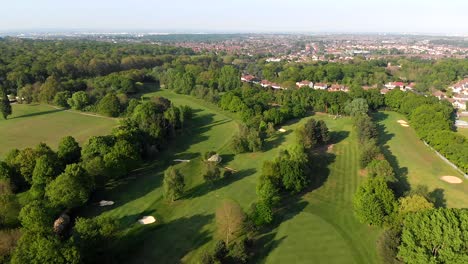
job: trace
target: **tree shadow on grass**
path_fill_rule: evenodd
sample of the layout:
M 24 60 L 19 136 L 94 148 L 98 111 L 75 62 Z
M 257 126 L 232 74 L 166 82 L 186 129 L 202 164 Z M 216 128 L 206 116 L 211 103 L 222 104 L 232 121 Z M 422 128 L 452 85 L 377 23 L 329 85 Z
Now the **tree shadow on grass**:
M 386 128 L 381 122 L 387 118 L 388 114 L 381 112 L 377 112 L 372 115 L 373 121 L 375 122 L 378 133 L 378 143 L 383 154 L 386 159 L 390 164 L 395 174 L 397 182 L 389 184 L 394 191 L 397 197 L 401 197 L 411 189 L 410 185 L 408 181 L 408 167 L 400 167 L 398 160 L 393 154 L 387 144 L 387 143 L 396 135 L 388 132 Z
M 38 112 L 27 114 L 19 116 L 16 116 L 8 119 L 16 119 L 30 117 L 36 116 L 45 115 L 53 113 L 65 111 L 65 109 L 52 109 L 54 110 L 50 110 Z
M 432 201 L 435 207 L 438 208 L 445 208 L 446 206 L 446 201 L 444 191 L 445 193 L 444 189 L 438 188 L 437 188 L 427 194 L 430 201 Z
M 284 143 L 286 136 L 293 132 L 292 130 L 288 130 L 285 132 L 281 132 L 283 133 L 278 132 L 274 135 L 265 141 L 264 144 L 263 150 L 266 151 L 273 149 L 278 147 Z
M 330 139 L 328 143 L 331 144 L 336 144 L 344 140 L 349 136 L 350 132 L 348 131 L 330 131 L 329 133 Z
M 263 262 L 269 254 L 283 242 L 286 237 L 284 236 L 275 240 L 277 233 L 272 231 L 279 227 L 283 223 L 293 218 L 305 209 L 309 202 L 302 200 L 303 196 L 321 187 L 326 181 L 330 173 L 329 165 L 335 161 L 336 154 L 323 152 L 322 150 L 316 149 L 310 155 L 311 162 L 310 165 L 311 172 L 310 182 L 307 188 L 300 193 L 295 195 L 285 194 L 280 206 L 275 211 L 275 217 L 273 223 L 258 230 L 260 234 L 254 242 L 254 247 L 255 255 L 253 263 Z M 345 135 L 345 133 L 341 133 L 340 135 Z
M 202 229 L 213 221 L 214 216 L 210 214 L 208 215 L 195 215 L 187 217 L 182 217 L 166 223 L 162 223 L 158 222 L 153 224 L 143 225 L 136 223 L 124 234 L 116 241 L 113 254 L 114 258 L 112 263 L 180 263 L 181 259 L 188 253 L 208 242 L 211 238 L 211 232 Z M 139 215 L 129 216 L 129 218 L 139 219 L 144 214 L 137 214 Z
M 192 188 L 186 192 L 182 199 L 191 199 L 203 196 L 212 191 L 222 188 L 253 174 L 256 172 L 256 169 L 252 168 L 250 169 L 244 170 L 237 172 L 235 172 L 231 175 L 229 177 L 223 178 L 213 183 L 205 182 L 196 186 Z

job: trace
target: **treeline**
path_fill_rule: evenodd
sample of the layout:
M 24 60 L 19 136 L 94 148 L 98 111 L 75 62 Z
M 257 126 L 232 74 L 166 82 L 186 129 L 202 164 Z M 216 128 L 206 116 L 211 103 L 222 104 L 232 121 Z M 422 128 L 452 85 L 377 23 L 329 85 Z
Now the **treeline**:
M 464 173 L 468 173 L 468 140 L 463 136 L 453 132 L 453 122 L 454 118 L 453 107 L 449 102 L 444 100 L 440 101 L 434 97 L 427 97 L 411 93 L 405 93 L 398 90 L 394 90 L 386 94 L 385 99 L 386 105 L 393 110 L 404 114 L 408 117 L 418 136 L 425 141 L 441 154 L 460 168 Z
M 106 75 L 115 72 L 131 69 L 151 68 L 171 61 L 178 55 L 192 55 L 193 51 L 189 49 L 165 46 L 142 44 L 119 44 L 91 41 L 52 41 L 30 40 L 11 38 L 0 39 L 0 79 L 9 91 L 14 93 L 27 84 L 42 83 L 50 76 L 66 81 Z
M 368 177 L 358 188 L 353 200 L 354 210 L 357 217 L 361 222 L 386 228 L 378 241 L 378 250 L 384 263 L 465 263 L 468 259 L 467 233 L 468 229 L 467 223 L 468 211 L 464 209 L 434 209 L 436 201 L 433 194 L 422 186 L 418 186 L 408 191 L 403 188 L 402 180 L 396 177 L 392 167 L 381 152 L 377 142 L 378 133 L 375 125 L 366 112 L 354 116 L 354 126 L 357 133 L 360 145 L 360 159 L 361 167 L 366 169 Z
M 111 249 L 112 241 L 119 229 L 115 220 L 104 217 L 71 219 L 75 210 L 88 202 L 91 195 L 95 190 L 103 188 L 109 183 L 120 179 L 139 166 L 144 160 L 156 158 L 159 152 L 173 139 L 177 136 L 177 131 L 185 127 L 192 117 L 192 110 L 188 107 L 175 107 L 168 99 L 155 97 L 151 100 L 139 102 L 125 120 L 110 135 L 93 137 L 82 147 L 71 137 L 66 137 L 60 142 L 57 152 L 41 142 L 36 148 L 16 149 L 9 152 L 4 160 L 0 162 L 0 224 L 2 237 L 1 260 L 6 261 L 11 257 L 11 263 L 86 263 L 108 260 L 113 257 L 100 254 Z

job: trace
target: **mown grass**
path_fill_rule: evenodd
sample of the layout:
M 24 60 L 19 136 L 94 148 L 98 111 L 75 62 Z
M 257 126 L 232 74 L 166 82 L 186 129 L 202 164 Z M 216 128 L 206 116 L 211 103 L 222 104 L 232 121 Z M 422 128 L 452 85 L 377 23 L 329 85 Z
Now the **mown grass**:
M 116 252 L 121 263 L 177 263 L 181 261 L 187 263 L 196 263 L 203 251 L 212 247 L 216 239 L 214 217 L 216 207 L 224 199 L 234 199 L 247 211 L 256 198 L 255 187 L 260 174 L 263 161 L 275 159 L 280 149 L 292 146 L 295 142 L 294 128 L 306 119 L 298 120 L 284 126 L 287 132 L 278 134 L 267 142 L 265 152 L 234 155 L 229 149 L 228 144 L 232 136 L 237 130 L 237 122 L 234 115 L 222 112 L 215 106 L 189 96 L 179 95 L 163 90 L 144 96 L 164 96 L 177 105 L 188 105 L 195 109 L 195 117 L 186 135 L 180 135 L 169 149 L 161 153 L 157 161 L 144 168 L 128 179 L 99 193 L 92 200 L 97 202 L 101 199 L 112 200 L 117 203 L 111 208 L 103 208 L 93 205 L 87 207 L 81 213 L 89 216 L 101 214 L 116 217 L 126 229 L 116 241 Z M 352 214 L 351 199 L 362 177 L 357 175 L 357 146 L 353 134 L 349 134 L 351 127 L 349 118 L 335 120 L 317 114 L 316 118 L 324 119 L 333 131 L 340 131 L 340 142 L 336 144 L 334 150 L 336 157 L 328 168 L 321 172 L 317 172 L 321 178 L 326 178 L 325 183 L 303 197 L 292 198 L 291 205 L 278 218 L 282 224 L 272 232 L 261 237 L 255 246 L 258 254 L 254 262 L 289 263 L 301 255 L 307 261 L 334 263 L 376 263 L 375 242 L 378 231 L 358 223 Z M 217 151 L 223 156 L 223 165 L 240 171 L 227 178 L 212 186 L 205 183 L 202 178 L 200 153 L 212 150 Z M 172 203 L 165 201 L 162 196 L 162 181 L 163 171 L 170 165 L 175 165 L 186 178 L 186 193 L 182 199 Z M 158 224 L 142 226 L 135 222 L 144 215 L 152 215 L 157 218 Z M 191 159 L 189 163 L 174 163 L 173 159 Z M 301 244 L 303 247 L 295 247 L 291 243 Z M 328 247 L 329 251 L 319 250 Z M 303 227 L 298 230 L 297 224 Z M 288 215 L 296 216 L 288 219 Z M 283 235 L 289 238 L 283 239 Z M 275 248 L 270 246 L 276 244 Z
M 6 120 L 0 120 L 0 157 L 4 156 L 8 151 L 14 148 L 22 149 L 26 147 L 33 147 L 41 142 L 48 143 L 52 148 L 56 148 L 61 138 L 69 135 L 75 137 L 78 142 L 82 143 L 92 136 L 109 134 L 112 128 L 117 125 L 117 119 L 112 119 L 85 115 L 79 112 L 60 110 L 47 105 L 35 104 L 28 105 L 24 104 L 12 104 L 13 115 Z
M 384 145 L 384 151 L 387 158 L 396 170 L 398 176 L 408 183 L 409 187 L 413 188 L 418 185 L 422 185 L 427 186 L 437 200 L 437 205 L 442 206 L 461 208 L 468 206 L 468 183 L 459 172 L 452 168 L 439 157 L 418 138 L 413 128 L 401 126 L 397 121 L 401 119 L 407 120 L 403 115 L 393 112 L 380 112 L 374 116 L 380 125 L 380 143 Z M 440 180 L 440 176 L 450 175 L 459 177 L 465 181 L 461 184 L 450 184 Z

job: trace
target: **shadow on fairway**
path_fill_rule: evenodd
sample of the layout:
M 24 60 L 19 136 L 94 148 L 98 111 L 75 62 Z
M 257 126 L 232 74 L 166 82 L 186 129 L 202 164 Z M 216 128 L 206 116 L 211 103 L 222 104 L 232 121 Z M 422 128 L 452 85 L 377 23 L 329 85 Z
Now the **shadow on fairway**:
M 30 117 L 36 116 L 45 115 L 53 113 L 65 111 L 65 109 L 55 109 L 51 110 L 39 112 L 32 113 L 23 115 L 10 118 L 8 119 L 16 119 Z
M 214 215 L 195 215 L 188 217 L 182 217 L 166 223 L 162 223 L 158 222 L 153 224 L 143 225 L 135 222 L 130 230 L 116 240 L 116 244 L 113 248 L 115 249 L 113 260 L 107 263 L 180 263 L 180 260 L 188 253 L 208 242 L 212 238 L 212 234 L 208 231 L 203 229 L 205 226 L 213 221 Z M 138 219 L 143 215 L 139 214 L 127 217 L 131 218 Z
M 398 181 L 389 185 L 394 190 L 397 197 L 401 197 L 402 196 L 411 189 L 410 185 L 408 181 L 408 167 L 400 167 L 399 163 L 397 159 L 393 154 L 386 143 L 394 137 L 395 135 L 387 132 L 386 127 L 380 122 L 385 120 L 388 116 L 388 114 L 381 112 L 377 112 L 372 115 L 373 119 L 376 124 L 377 129 L 378 133 L 378 143 L 383 154 L 393 169 L 393 170 Z
M 428 193 L 429 200 L 433 202 L 434 206 L 437 208 L 445 208 L 446 206 L 446 201 L 444 191 L 444 189 L 438 188 L 437 188 L 432 191 L 433 192 Z
M 312 162 L 310 164 L 310 183 L 308 187 L 300 193 L 295 195 L 285 194 L 279 208 L 275 210 L 275 218 L 272 224 L 264 227 L 259 231 L 261 235 L 254 241 L 255 260 L 251 263 L 258 263 L 264 261 L 267 256 L 277 247 L 279 246 L 286 237 L 275 239 L 276 233 L 271 231 L 276 229 L 284 222 L 294 217 L 304 210 L 308 203 L 301 198 L 305 195 L 321 187 L 326 181 L 331 172 L 328 166 L 334 162 L 336 158 L 336 154 L 323 152 L 321 148 L 313 151 L 310 155 L 310 159 Z M 350 133 L 346 133 L 336 132 L 334 139 L 338 142 L 346 138 Z
M 228 177 L 220 179 L 214 183 L 206 182 L 198 185 L 186 192 L 186 193 L 182 199 L 190 199 L 199 197 L 203 196 L 212 191 L 222 188 L 253 174 L 256 173 L 256 169 L 252 168 L 250 169 L 244 170 L 234 173 Z

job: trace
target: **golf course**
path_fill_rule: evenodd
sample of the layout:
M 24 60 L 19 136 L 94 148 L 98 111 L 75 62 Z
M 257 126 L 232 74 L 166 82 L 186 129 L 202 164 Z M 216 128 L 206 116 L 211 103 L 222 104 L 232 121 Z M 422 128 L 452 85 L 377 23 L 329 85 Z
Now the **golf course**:
M 89 206 L 84 213 L 91 216 L 101 214 L 116 217 L 127 227 L 119 241 L 118 251 L 124 256 L 132 255 L 127 263 L 144 263 L 158 260 L 162 263 L 175 263 L 179 260 L 188 263 L 196 262 L 203 250 L 213 246 L 215 234 L 214 212 L 218 204 L 224 199 L 236 200 L 246 212 L 256 199 L 255 186 L 260 173 L 263 161 L 274 159 L 282 148 L 287 148 L 295 142 L 295 128 L 310 117 L 292 122 L 282 127 L 286 132 L 277 134 L 266 143 L 266 151 L 234 155 L 230 151 L 227 144 L 237 129 L 236 116 L 221 111 L 215 106 L 189 96 L 181 95 L 162 90 L 144 96 L 164 96 L 177 105 L 187 105 L 195 109 L 195 115 L 189 135 L 161 154 L 159 159 L 123 182 L 119 183 L 96 195 L 95 202 L 102 200 L 111 200 L 115 202 L 115 206 L 107 207 Z M 288 206 L 278 214 L 276 227 L 270 233 L 261 234 L 256 245 L 256 261 L 267 263 L 282 263 L 313 259 L 320 263 L 334 262 L 359 263 L 378 263 L 375 243 L 380 230 L 360 223 L 354 218 L 352 207 L 352 197 L 358 185 L 365 177 L 358 175 L 357 141 L 353 132 L 351 118 L 333 119 L 324 114 L 317 114 L 312 118 L 324 120 L 331 131 L 333 145 L 327 152 L 331 159 L 329 167 L 310 176 L 317 179 L 312 191 L 288 201 Z M 239 171 L 212 186 L 205 183 L 202 177 L 200 152 L 217 151 L 223 158 L 223 165 Z M 163 199 L 162 180 L 163 172 L 170 165 L 175 165 L 184 176 L 186 183 L 186 194 L 177 202 L 168 202 Z M 138 219 L 147 215 L 156 217 L 156 224 L 145 226 L 137 224 Z M 185 159 L 191 162 L 177 164 L 173 159 Z
M 398 177 L 406 181 L 412 189 L 418 185 L 427 186 L 429 191 L 435 195 L 439 206 L 453 207 L 458 208 L 464 208 L 468 206 L 468 183 L 459 172 L 446 163 L 418 138 L 413 128 L 400 125 L 397 121 L 406 119 L 403 115 L 393 112 L 386 111 L 384 112 L 379 112 L 373 116 L 378 122 L 379 126 L 380 144 L 384 146 L 383 149 L 386 157 L 392 165 Z M 439 178 L 443 176 L 456 176 L 464 181 L 460 184 L 453 184 L 445 182 Z
M 13 115 L 6 120 L 0 120 L 0 146 L 0 157 L 2 157 L 9 151 L 14 148 L 22 149 L 28 147 L 33 147 L 42 142 L 46 143 L 53 148 L 56 148 L 62 137 L 69 136 L 73 136 L 78 142 L 83 143 L 91 136 L 109 134 L 113 127 L 115 127 L 118 123 L 117 119 L 108 118 L 97 116 L 89 115 L 85 113 L 71 110 L 57 109 L 49 105 L 37 104 L 12 104 Z

